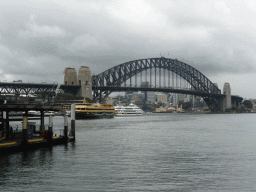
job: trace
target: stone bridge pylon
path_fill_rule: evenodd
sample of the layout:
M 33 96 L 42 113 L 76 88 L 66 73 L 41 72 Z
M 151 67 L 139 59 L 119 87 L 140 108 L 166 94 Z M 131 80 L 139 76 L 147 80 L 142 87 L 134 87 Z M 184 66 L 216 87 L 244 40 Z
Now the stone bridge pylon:
M 66 68 L 64 72 L 64 84 L 67 85 L 79 85 L 80 87 L 80 89 L 78 91 L 77 95 L 84 97 L 86 97 L 92 99 L 92 80 L 91 73 L 89 67 L 85 66 L 81 66 L 78 73 L 78 77 L 76 70 L 73 68 Z

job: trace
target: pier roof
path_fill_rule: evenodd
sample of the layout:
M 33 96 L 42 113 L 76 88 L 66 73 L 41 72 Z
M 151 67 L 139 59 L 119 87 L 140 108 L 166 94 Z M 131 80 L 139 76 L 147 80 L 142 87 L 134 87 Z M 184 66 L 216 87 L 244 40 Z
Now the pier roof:
M 0 111 L 27 111 L 31 110 L 40 111 L 58 111 L 62 108 L 58 105 L 47 105 L 31 104 L 0 104 Z

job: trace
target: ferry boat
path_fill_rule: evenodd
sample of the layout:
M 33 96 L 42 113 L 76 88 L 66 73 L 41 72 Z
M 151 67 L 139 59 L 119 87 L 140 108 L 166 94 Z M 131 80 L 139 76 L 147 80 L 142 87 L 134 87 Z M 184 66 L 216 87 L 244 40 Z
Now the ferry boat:
M 118 104 L 120 105 L 115 106 L 116 114 L 117 117 L 132 116 L 140 116 L 145 112 L 137 106 L 134 104 L 132 103 L 127 106 L 125 106 Z
M 89 119 L 108 118 L 112 118 L 114 117 L 116 113 L 115 108 L 113 105 L 106 103 L 107 104 L 93 103 L 87 103 L 86 104 L 85 99 L 83 103 L 77 103 L 75 107 L 75 118 L 78 119 Z

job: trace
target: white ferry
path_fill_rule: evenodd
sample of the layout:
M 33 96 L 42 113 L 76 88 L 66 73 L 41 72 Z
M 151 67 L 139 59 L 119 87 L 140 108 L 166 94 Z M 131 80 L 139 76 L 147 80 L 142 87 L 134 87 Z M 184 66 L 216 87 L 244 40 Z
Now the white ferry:
M 126 106 L 120 105 L 120 104 L 116 106 L 115 105 L 116 115 L 117 117 L 130 116 L 140 116 L 145 112 L 137 106 L 135 104 L 131 103 L 130 105 Z

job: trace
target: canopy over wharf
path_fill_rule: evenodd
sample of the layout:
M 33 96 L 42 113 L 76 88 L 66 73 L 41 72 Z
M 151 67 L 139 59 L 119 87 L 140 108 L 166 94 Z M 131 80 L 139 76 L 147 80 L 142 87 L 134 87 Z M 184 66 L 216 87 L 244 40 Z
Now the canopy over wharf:
M 7 139 L 9 139 L 10 133 L 9 126 L 10 128 L 10 121 L 26 121 L 31 120 L 40 119 L 40 131 L 44 130 L 44 111 L 58 111 L 60 110 L 60 106 L 52 105 L 31 104 L 0 104 L 0 133 L 6 132 L 5 133 L 6 140 Z M 10 111 L 11 112 L 24 112 L 23 114 L 23 118 L 9 118 Z M 40 111 L 40 116 L 37 116 L 40 118 L 33 118 L 29 119 L 27 118 L 32 116 L 28 115 L 28 111 L 32 111 L 30 110 L 36 111 Z M 23 126 L 23 130 L 25 128 L 26 130 L 27 126 Z M 0 138 L 4 135 L 0 134 Z

